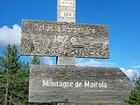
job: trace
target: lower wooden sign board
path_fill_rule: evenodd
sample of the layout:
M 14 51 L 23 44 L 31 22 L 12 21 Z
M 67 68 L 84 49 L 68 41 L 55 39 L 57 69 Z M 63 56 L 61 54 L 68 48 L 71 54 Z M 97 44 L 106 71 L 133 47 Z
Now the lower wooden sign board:
M 133 86 L 131 82 L 127 76 L 118 68 L 97 67 L 87 67 L 67 66 L 61 66 L 53 65 L 55 66 L 41 65 L 31 65 L 30 75 L 29 86 L 29 102 L 41 103 L 52 102 L 64 102 L 67 100 L 68 102 L 77 103 L 103 103 L 117 105 L 123 105 L 124 100 L 128 97 L 130 91 L 132 90 Z

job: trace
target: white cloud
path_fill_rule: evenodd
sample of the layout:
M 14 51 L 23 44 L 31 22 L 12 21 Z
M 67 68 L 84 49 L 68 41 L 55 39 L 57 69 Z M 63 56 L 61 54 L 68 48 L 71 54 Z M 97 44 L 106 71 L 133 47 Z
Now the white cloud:
M 132 78 L 137 76 L 137 72 L 134 70 L 130 70 L 132 69 L 126 71 L 127 76 L 131 78 L 132 76 Z
M 133 78 L 138 76 L 137 70 L 130 69 L 122 68 L 121 67 L 122 72 L 123 70 L 124 72 L 128 77 Z
M 99 67 L 111 67 L 115 65 L 114 63 L 108 62 L 103 62 L 97 61 L 93 59 L 86 60 L 83 58 L 77 58 L 76 61 L 76 65 L 79 66 L 86 66 Z
M 9 44 L 13 45 L 14 44 L 18 46 L 20 45 L 21 31 L 21 27 L 19 25 L 15 24 L 15 26 L 14 24 L 12 28 L 10 28 L 6 26 L 2 26 L 4 27 L 0 28 L 0 47 L 4 47 L 8 45 Z

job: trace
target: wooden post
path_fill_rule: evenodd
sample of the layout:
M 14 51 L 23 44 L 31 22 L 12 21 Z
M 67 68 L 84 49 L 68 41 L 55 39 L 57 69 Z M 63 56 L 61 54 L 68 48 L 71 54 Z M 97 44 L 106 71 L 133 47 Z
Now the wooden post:
M 75 57 L 58 57 L 57 60 L 57 65 L 75 65 Z
M 76 0 L 70 0 L 66 2 L 65 0 L 58 0 L 57 3 L 57 22 L 76 22 Z M 66 57 L 58 57 L 57 65 L 75 65 L 75 57 L 68 57 L 64 56 Z
M 64 0 L 58 0 L 57 3 L 57 22 L 76 22 L 76 0 L 70 0 L 67 2 Z M 64 56 L 62 57 L 58 57 L 56 63 L 57 61 L 57 65 L 67 65 L 65 66 L 70 65 L 75 65 L 75 57 L 68 57 Z M 76 105 L 76 103 L 69 103 L 67 98 L 66 101 L 63 103 L 57 103 L 57 105 Z

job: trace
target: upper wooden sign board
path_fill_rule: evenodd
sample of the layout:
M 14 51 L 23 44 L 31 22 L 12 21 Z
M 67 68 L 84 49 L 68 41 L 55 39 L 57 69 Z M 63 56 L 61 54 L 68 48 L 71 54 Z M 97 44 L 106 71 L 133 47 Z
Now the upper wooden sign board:
M 109 44 L 108 31 L 108 27 L 103 25 L 99 25 L 79 24 L 74 23 L 58 22 L 38 21 L 28 20 L 24 20 L 22 24 L 22 29 L 21 48 L 21 55 L 30 55 L 49 56 L 61 56 L 76 57 L 80 57 L 99 58 L 109 58 Z

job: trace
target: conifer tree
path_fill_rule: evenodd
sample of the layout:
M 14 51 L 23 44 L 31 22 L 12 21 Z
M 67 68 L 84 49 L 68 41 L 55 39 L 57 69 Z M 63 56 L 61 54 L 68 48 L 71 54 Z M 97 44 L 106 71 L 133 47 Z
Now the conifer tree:
M 137 78 L 133 80 L 135 86 L 133 90 L 131 92 L 129 97 L 127 101 L 126 100 L 127 105 L 140 105 L 140 77 Z
M 26 90 L 25 85 L 26 78 L 21 71 L 22 65 L 21 60 L 20 62 L 20 57 L 18 53 L 18 51 L 15 45 L 13 46 L 8 45 L 7 49 L 3 56 L 0 57 L 0 69 L 1 67 L 0 76 L 0 104 L 3 105 L 25 105 L 25 99 L 26 95 L 25 94 Z
M 38 57 L 37 56 L 33 56 L 33 58 L 31 64 L 40 64 L 40 61 Z

